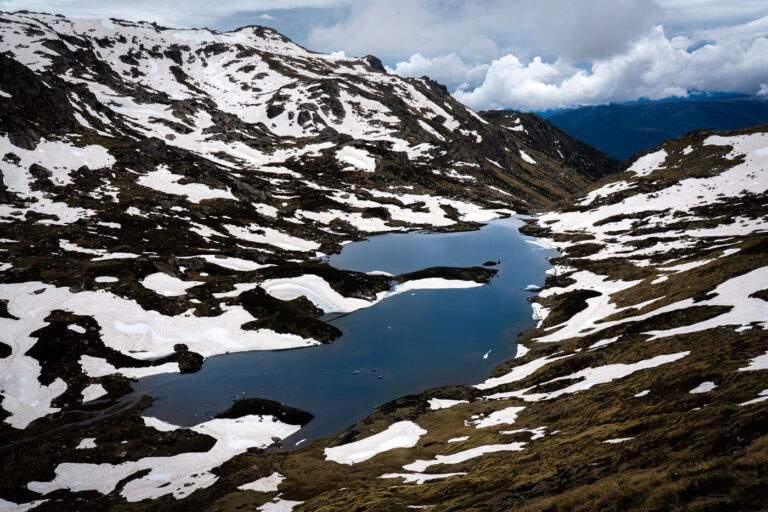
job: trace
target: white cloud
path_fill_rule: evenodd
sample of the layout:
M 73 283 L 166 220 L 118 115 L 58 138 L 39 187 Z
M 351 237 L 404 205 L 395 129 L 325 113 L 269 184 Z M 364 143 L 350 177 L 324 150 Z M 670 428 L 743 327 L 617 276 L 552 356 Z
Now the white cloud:
M 454 89 L 460 87 L 475 87 L 482 82 L 490 66 L 489 64 L 468 65 L 460 57 L 453 53 L 432 58 L 426 58 L 420 53 L 416 53 L 406 61 L 400 62 L 393 68 L 389 68 L 390 72 L 409 77 L 416 77 L 427 76 Z
M 709 27 L 743 23 L 764 15 L 768 9 L 765 0 L 742 0 L 734 1 L 712 0 L 657 0 L 665 12 L 665 22 L 690 28 L 699 27 Z
M 764 35 L 768 34 L 768 15 L 745 23 L 732 25 L 720 26 L 712 28 L 694 30 L 690 32 L 689 37 L 695 40 L 721 40 L 726 39 L 740 41 L 748 41 Z
M 505 54 L 513 49 L 534 48 L 541 52 L 576 59 L 588 59 L 608 56 L 625 50 L 629 44 L 648 30 L 660 19 L 662 12 L 655 0 L 549 0 L 545 2 L 524 0 L 368 0 L 350 4 L 349 17 L 328 25 L 314 27 L 309 36 L 309 46 L 323 50 L 342 48 L 352 54 L 374 53 L 385 59 L 402 59 L 418 51 L 426 55 L 454 54 L 468 61 L 487 61 Z
M 671 96 L 684 96 L 689 89 L 750 92 L 755 94 L 768 79 L 768 38 L 760 37 L 747 44 L 727 40 L 709 44 L 690 50 L 691 40 L 684 37 L 667 38 L 662 27 L 656 27 L 645 37 L 636 42 L 624 53 L 605 59 L 595 60 L 588 69 L 577 68 L 563 59 L 548 63 L 538 57 L 525 64 L 514 55 L 509 54 L 492 62 L 483 82 L 477 87 L 457 90 L 455 94 L 458 99 L 476 108 L 514 107 L 533 110 L 553 108 L 577 104 L 592 104 L 636 99 L 642 97 L 656 99 Z

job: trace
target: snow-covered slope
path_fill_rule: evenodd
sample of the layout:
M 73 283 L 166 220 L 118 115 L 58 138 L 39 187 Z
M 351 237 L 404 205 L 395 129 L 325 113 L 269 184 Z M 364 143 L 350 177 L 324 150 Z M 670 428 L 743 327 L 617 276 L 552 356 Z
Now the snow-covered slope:
M 244 460 L 241 473 L 232 476 L 230 487 L 278 469 L 285 478 L 279 490 L 283 497 L 303 501 L 304 510 L 405 510 L 422 507 L 437 510 L 764 510 L 768 449 L 768 126 L 720 134 L 700 132 L 668 143 L 633 162 L 625 172 L 611 178 L 566 208 L 538 215 L 526 229 L 562 251 L 543 289 L 534 300 L 539 326 L 521 337 L 517 357 L 474 386 L 436 389 L 389 403 L 348 431 L 279 458 L 256 473 L 246 468 L 259 463 L 257 456 Z M 247 496 L 223 491 L 222 504 L 247 503 Z M 379 438 L 387 452 L 373 453 L 365 448 Z M 419 435 L 398 435 L 403 424 Z
M 338 271 L 320 257 L 370 233 L 418 228 L 461 229 L 515 211 L 541 211 L 586 189 L 610 162 L 529 117 L 506 113 L 483 119 L 456 102 L 437 83 L 389 76 L 374 57 L 355 59 L 311 53 L 265 27 L 247 27 L 230 33 L 167 29 L 146 23 L 87 21 L 30 13 L 0 13 L 0 311 L 0 510 L 89 510 L 128 507 L 132 510 L 406 510 L 411 506 L 451 510 L 578 510 L 643 509 L 759 510 L 765 502 L 768 410 L 768 127 L 723 134 L 697 133 L 665 144 L 579 198 L 533 219 L 527 229 L 563 252 L 533 307 L 539 326 L 522 337 L 517 356 L 476 386 L 433 390 L 388 404 L 348 431 L 289 453 L 252 453 L 296 431 L 311 415 L 263 400 L 246 400 L 214 419 L 188 430 L 140 415 L 148 402 L 130 396 L 131 379 L 160 372 L 197 371 L 204 357 L 233 351 L 298 347 L 331 341 L 340 334 L 321 315 L 364 308 L 400 291 L 423 287 L 475 286 L 493 277 L 489 269 L 447 269 L 393 276 Z
M 419 229 L 466 229 L 494 218 L 549 205 L 589 186 L 593 178 L 500 126 L 487 121 L 454 100 L 443 87 L 427 79 L 406 79 L 388 74 L 376 57 L 350 58 L 314 53 L 268 28 L 255 26 L 224 33 L 203 29 L 180 30 L 117 20 L 82 20 L 20 11 L 0 14 L 0 424 L 0 438 L 4 447 L 0 505 L 33 501 L 60 488 L 109 493 L 126 498 L 177 499 L 214 485 L 218 477 L 208 472 L 227 458 L 292 433 L 307 417 L 284 417 L 280 406 L 256 407 L 227 422 L 214 422 L 215 429 L 149 429 L 139 415 L 147 402 L 112 407 L 117 399 L 130 394 L 131 379 L 164 372 L 195 372 L 205 357 L 228 352 L 305 347 L 335 340 L 340 331 L 320 319 L 326 311 L 344 312 L 370 306 L 394 293 L 424 287 L 469 287 L 488 282 L 495 272 L 485 268 L 432 270 L 400 277 L 334 270 L 321 257 L 373 233 Z M 81 439 L 74 426 L 83 420 L 99 431 Z M 153 472 L 127 486 L 120 483 L 130 472 Z M 40 505 L 60 510 L 76 505 L 66 501 Z M 172 485 L 154 481 L 158 474 L 171 475 Z M 21 461 L 30 443 L 36 453 Z M 104 442 L 103 433 L 124 438 Z
M 12 356 L 3 362 L 8 379 L 3 408 L 16 428 L 59 409 L 52 401 L 69 403 L 86 382 L 74 383 L 78 366 L 93 378 L 116 372 L 133 377 L 159 371 L 193 370 L 201 356 L 244 350 L 300 347 L 332 340 L 339 332 L 317 319 L 325 299 L 362 308 L 387 294 L 389 277 L 337 272 L 316 259 L 366 234 L 417 228 L 453 229 L 549 203 L 587 185 L 589 178 L 551 158 L 534 167 L 518 155 L 537 152 L 453 100 L 439 84 L 389 75 L 374 57 L 355 59 L 312 53 L 266 27 L 247 27 L 231 32 L 168 29 L 147 23 L 76 19 L 21 12 L 0 14 L 0 150 L 1 292 Z M 69 332 L 92 341 L 55 363 L 59 370 L 41 369 L 37 360 L 24 354 L 37 343 L 30 333 L 46 325 L 45 317 L 61 308 L 72 314 L 71 323 L 94 321 L 97 332 Z M 278 282 L 312 285 L 302 293 L 304 302 L 273 300 L 264 284 Z M 52 380 L 35 386 L 35 374 L 49 372 Z

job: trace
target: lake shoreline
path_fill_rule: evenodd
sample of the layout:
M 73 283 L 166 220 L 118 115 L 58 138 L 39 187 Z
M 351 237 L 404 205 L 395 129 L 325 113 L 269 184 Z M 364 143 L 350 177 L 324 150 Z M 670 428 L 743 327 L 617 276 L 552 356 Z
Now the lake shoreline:
M 313 385 L 304 392 L 297 390 L 286 392 L 269 383 L 260 384 L 275 393 L 235 390 L 236 386 L 226 386 L 209 374 L 227 375 L 252 386 L 254 366 L 274 374 L 280 371 L 276 358 L 306 359 L 308 363 L 300 362 L 287 378 L 286 386 L 295 386 L 295 380 L 309 373 L 321 383 L 340 381 L 339 387 L 362 386 L 381 399 L 376 403 L 369 400 L 367 408 L 362 407 L 344 423 L 336 422 L 334 427 L 325 427 L 313 433 L 319 419 L 281 443 L 282 449 L 288 448 L 301 439 L 314 439 L 342 431 L 390 401 L 448 385 L 469 385 L 491 373 L 497 366 L 516 354 L 516 336 L 534 325 L 528 300 L 532 295 L 529 284 L 536 282 L 543 285 L 550 252 L 531 244 L 531 240 L 517 232 L 523 222 L 517 217 L 492 221 L 476 230 L 445 233 L 424 232 L 392 233 L 373 236 L 362 242 L 345 245 L 342 253 L 329 257 L 329 263 L 341 270 L 362 272 L 383 271 L 393 273 L 418 272 L 423 263 L 461 265 L 480 265 L 491 260 L 499 262 L 500 276 L 496 276 L 488 286 L 463 290 L 414 290 L 400 297 L 391 297 L 367 309 L 339 315 L 327 321 L 345 333 L 331 344 L 316 346 L 313 350 L 284 352 L 268 351 L 244 352 L 212 357 L 206 360 L 200 374 L 158 376 L 140 381 L 134 394 L 155 394 L 155 403 L 144 414 L 150 416 L 156 415 L 166 421 L 187 424 L 213 416 L 217 410 L 241 398 L 257 398 L 274 400 L 319 416 L 323 415 L 324 407 L 312 404 Z M 463 315 L 452 329 L 465 329 L 467 304 L 476 302 L 475 295 L 490 287 L 495 294 L 492 301 L 483 304 L 486 310 L 492 307 L 495 315 L 507 315 L 504 300 L 515 301 L 516 323 L 510 334 L 500 332 L 511 328 L 504 319 L 494 320 L 497 331 L 462 332 L 474 356 L 457 349 L 448 356 L 455 358 L 443 364 L 437 378 L 432 383 L 423 379 L 416 381 L 402 374 L 397 362 L 393 368 L 386 363 L 377 365 L 374 361 L 387 361 L 389 353 L 357 355 L 346 361 L 344 353 L 357 332 L 367 332 L 372 325 L 360 325 L 359 316 L 370 316 L 374 326 L 398 321 L 396 316 L 415 307 L 429 312 L 428 302 L 446 294 L 453 298 L 455 312 L 447 316 Z M 467 244 L 460 240 L 472 235 L 488 244 L 453 261 L 437 254 L 398 258 L 396 264 L 372 257 L 372 253 L 381 253 L 382 244 L 394 243 L 399 252 L 414 239 L 420 252 L 440 252 L 429 248 L 429 244 L 446 244 L 449 252 Z M 207 415 L 191 417 L 188 413 L 181 422 L 171 403 L 182 402 L 181 407 L 188 407 L 188 401 L 177 396 L 176 390 L 190 399 L 200 400 L 199 394 L 193 396 L 187 389 L 201 378 L 220 391 L 219 407 L 207 406 Z M 522 253 L 541 264 L 538 275 L 519 276 L 517 268 L 512 272 L 513 258 Z M 380 386 L 389 386 L 392 379 L 412 380 L 406 385 L 383 395 Z M 418 329 L 410 333 L 401 332 L 397 335 L 422 339 L 429 336 L 428 332 Z M 503 257 L 493 248 L 505 237 L 510 245 Z M 469 324 L 484 324 L 487 311 L 478 311 Z M 471 372 L 462 367 L 462 373 L 456 374 L 453 361 L 463 361 L 462 366 L 473 365 Z M 477 338 L 482 339 L 484 334 L 498 339 L 478 347 Z M 323 398 L 323 403 L 341 415 L 345 412 Z M 506 268 L 518 279 L 513 283 L 503 276 Z M 435 343 L 433 353 L 419 354 L 423 360 L 441 351 Z M 386 334 L 379 333 L 375 343 L 387 343 Z M 372 314 L 377 308 L 389 310 L 384 316 Z M 272 375 L 263 379 L 284 379 L 282 375 Z M 212 394 L 211 390 L 199 390 L 200 395 Z M 262 359 L 269 359 L 274 364 L 266 366 Z M 150 379 L 160 383 L 147 386 Z M 390 301 L 403 301 L 403 305 L 394 304 Z M 327 356 L 322 355 L 324 350 L 332 352 Z M 395 345 L 390 350 L 401 350 Z M 355 351 L 365 350 L 352 346 Z M 425 295 L 431 299 L 419 299 Z

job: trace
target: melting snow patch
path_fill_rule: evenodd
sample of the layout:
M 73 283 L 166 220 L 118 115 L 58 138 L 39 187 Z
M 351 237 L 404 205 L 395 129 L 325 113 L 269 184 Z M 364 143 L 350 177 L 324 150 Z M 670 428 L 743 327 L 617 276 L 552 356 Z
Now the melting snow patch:
M 409 448 L 415 446 L 421 436 L 428 432 L 411 421 L 400 421 L 389 426 L 386 430 L 355 442 L 324 449 L 326 459 L 342 464 L 352 465 L 369 459 L 383 452 L 398 448 Z
M 77 449 L 92 449 L 97 447 L 97 445 L 95 441 L 95 438 L 85 438 L 80 441 L 80 442 L 76 448 Z
M 210 254 L 191 256 L 188 258 L 202 258 L 207 262 L 216 265 L 220 267 L 238 271 L 242 271 L 246 272 L 253 271 L 272 266 L 274 266 L 269 264 L 261 264 L 253 261 L 240 258 L 222 256 Z
M 555 391 L 538 393 L 531 393 L 535 386 L 523 390 L 507 393 L 504 397 L 516 397 L 528 401 L 536 401 L 553 399 L 563 395 L 588 390 L 597 385 L 607 383 L 630 375 L 640 370 L 652 368 L 671 363 L 689 355 L 689 351 L 662 355 L 630 364 L 619 363 L 584 369 L 572 374 L 549 380 L 542 384 L 547 385 L 555 382 L 576 380 L 577 382 Z
M 44 503 L 49 500 L 39 500 L 27 503 L 21 503 L 19 504 L 4 500 L 5 499 L 0 498 L 0 512 L 26 512 L 32 510 L 40 505 Z
M 486 158 L 487 161 L 491 163 L 497 167 L 501 169 L 503 169 L 503 166 L 496 161 L 493 160 L 489 158 Z
M 537 328 L 540 328 L 545 319 L 547 318 L 551 310 L 537 302 L 531 302 L 532 313 L 532 317 L 537 323 Z
M 516 346 L 516 352 L 514 358 L 515 359 L 522 358 L 531 350 L 526 346 L 518 343 Z
M 738 326 L 743 329 L 751 325 L 768 325 L 768 308 L 763 300 L 749 296 L 764 288 L 768 280 L 768 265 L 728 280 L 717 286 L 713 291 L 714 297 L 706 301 L 695 303 L 690 299 L 667 306 L 666 310 L 680 309 L 694 305 L 703 306 L 709 305 L 718 306 L 733 306 L 730 310 L 720 315 L 704 321 L 663 331 L 649 331 L 653 339 L 664 337 L 703 331 L 709 329 L 727 325 Z
M 254 225 L 246 227 L 231 225 L 224 225 L 224 228 L 232 235 L 243 240 L 270 245 L 289 251 L 295 251 L 306 252 L 315 250 L 319 248 L 320 244 L 316 242 L 292 236 L 271 228 Z
M 147 417 L 143 416 L 142 419 L 145 425 L 146 426 L 162 432 L 167 432 L 177 430 L 181 427 L 166 422 L 157 418 L 151 417 Z
M 258 287 L 258 283 L 234 283 L 234 290 L 226 292 L 213 293 L 212 295 L 217 298 L 224 298 L 237 297 L 246 291 L 254 289 Z
M 768 370 L 768 352 L 764 354 L 751 359 L 749 363 L 746 367 L 740 368 L 739 367 L 738 371 L 747 371 L 764 370 Z
M 528 429 L 524 428 L 506 431 L 500 431 L 499 434 L 507 435 L 511 435 L 521 433 L 528 433 L 532 434 L 530 440 L 537 440 L 546 436 L 545 431 L 547 427 L 546 426 L 542 426 L 532 429 Z
M 581 271 L 570 276 L 577 282 L 567 288 L 549 289 L 542 292 L 541 296 L 549 296 L 561 292 L 578 289 L 599 291 L 600 295 L 586 299 L 587 307 L 574 315 L 566 321 L 552 328 L 554 332 L 536 339 L 541 342 L 558 342 L 572 337 L 583 336 L 586 332 L 594 330 L 598 326 L 597 322 L 617 311 L 616 305 L 611 302 L 611 295 L 620 291 L 633 287 L 641 281 L 612 281 L 607 278 L 588 271 Z
M 519 381 L 533 374 L 540 368 L 552 362 L 571 356 L 572 354 L 555 357 L 549 357 L 547 356 L 532 360 L 527 363 L 514 367 L 511 371 L 504 375 L 499 377 L 490 378 L 480 384 L 473 386 L 478 389 L 484 390 Z
M 390 293 L 392 294 L 405 292 L 413 290 L 436 289 L 471 288 L 482 286 L 484 283 L 462 280 L 454 280 L 442 278 L 425 278 L 405 282 L 397 285 Z
M 473 281 L 455 280 L 440 278 L 428 278 L 409 281 L 399 284 L 387 292 L 380 292 L 371 300 L 343 296 L 321 277 L 313 274 L 306 274 L 296 277 L 269 279 L 259 284 L 267 293 L 276 298 L 287 301 L 303 296 L 326 313 L 339 312 L 349 312 L 370 306 L 382 300 L 398 294 L 414 290 L 429 289 L 439 289 L 468 288 L 480 286 L 484 284 Z
M 129 378 L 137 379 L 153 375 L 165 373 L 180 373 L 178 363 L 172 362 L 154 366 L 138 367 L 117 368 L 104 359 L 86 355 L 82 355 L 79 362 L 84 374 L 90 377 L 97 378 L 115 374 L 119 374 Z
M 11 144 L 7 137 L 0 137 L 0 150 L 1 154 L 12 153 L 20 157 L 20 161 L 18 166 L 5 161 L 0 165 L 2 169 L 2 180 L 9 190 L 25 196 L 35 195 L 29 186 L 32 182 L 28 169 L 34 164 L 44 167 L 52 173 L 51 179 L 54 184 L 63 186 L 72 184 L 71 172 L 84 166 L 92 170 L 112 167 L 116 161 L 103 146 L 95 145 L 88 145 L 79 147 L 67 142 L 41 139 L 34 150 L 23 149 Z
M 200 201 L 220 198 L 225 199 L 238 200 L 228 189 L 225 190 L 212 188 L 200 183 L 190 183 L 180 184 L 179 181 L 185 178 L 185 176 L 174 174 L 165 166 L 160 166 L 156 170 L 138 178 L 137 183 L 143 186 L 162 192 L 174 195 L 186 196 L 188 200 L 194 203 L 200 203 Z
M 128 481 L 119 493 L 130 502 L 159 498 L 171 494 L 177 499 L 182 499 L 196 491 L 212 486 L 219 478 L 211 471 L 233 457 L 253 447 L 265 448 L 273 443 L 273 438 L 283 439 L 299 430 L 301 426 L 285 424 L 271 416 L 247 416 L 236 419 L 214 419 L 191 428 L 195 432 L 213 437 L 217 442 L 208 452 L 192 452 L 164 457 L 148 457 L 118 464 L 64 463 L 58 465 L 55 470 L 55 478 L 48 482 L 30 482 L 27 487 L 35 493 L 47 494 L 63 488 L 74 492 L 95 491 L 105 495 L 111 493 L 121 481 L 138 472 L 149 471 L 144 476 Z
M 438 480 L 452 477 L 465 475 L 465 472 L 456 472 L 454 473 L 433 474 L 415 473 L 388 473 L 381 476 L 380 478 L 388 479 L 397 478 L 402 478 L 405 483 L 415 483 L 420 485 L 427 481 Z
M 449 408 L 462 403 L 468 403 L 468 400 L 459 400 L 445 399 L 433 398 L 428 401 L 430 410 L 437 410 Z
M 764 401 L 768 401 L 768 389 L 765 389 L 759 393 L 757 398 L 743 402 L 738 405 L 742 406 L 745 406 L 763 402 Z
M 694 388 L 688 393 L 695 394 L 706 393 L 716 388 L 718 386 L 714 382 L 710 381 L 705 381 L 700 384 Z
M 603 441 L 603 443 L 614 444 L 622 443 L 631 440 L 635 438 L 633 437 L 628 437 L 624 438 L 618 438 L 610 439 Z
M 345 297 L 332 288 L 326 280 L 319 276 L 312 274 L 305 274 L 298 277 L 270 279 L 264 281 L 260 285 L 268 294 L 281 300 L 288 301 L 304 296 L 316 306 L 326 313 L 339 312 L 349 312 L 372 305 L 374 302 L 358 298 Z
M 415 472 L 422 472 L 434 465 L 449 464 L 456 464 L 491 453 L 506 451 L 521 451 L 526 443 L 522 442 L 515 442 L 507 444 L 486 445 L 473 448 L 448 455 L 437 455 L 433 460 L 418 460 L 412 463 L 403 466 L 404 469 Z
M 285 480 L 284 476 L 277 472 L 273 472 L 271 475 L 261 478 L 249 483 L 243 484 L 237 488 L 241 490 L 247 490 L 259 492 L 276 492 L 281 482 Z
M 638 176 L 645 176 L 662 167 L 668 155 L 664 149 L 644 155 L 637 159 L 627 170 L 629 172 L 633 172 Z
M 514 424 L 519 414 L 526 408 L 522 406 L 517 407 L 513 406 L 493 412 L 486 417 L 475 421 L 473 423 L 477 429 L 485 428 L 505 424 Z
M 196 281 L 184 281 L 180 279 L 161 272 L 157 272 L 147 276 L 139 283 L 144 287 L 149 289 L 160 295 L 171 297 L 185 295 L 188 289 L 204 283 Z
M 100 384 L 91 384 L 83 389 L 82 394 L 82 401 L 87 402 L 95 400 L 107 394 L 107 390 Z
M 367 172 L 374 172 L 376 167 L 376 161 L 367 151 L 354 147 L 346 146 L 336 152 L 336 157 L 338 161 L 349 165 L 343 170 L 361 170 Z
M 526 162 L 533 165 L 537 164 L 536 160 L 535 160 L 523 150 L 519 150 L 520 157 Z
M 120 252 L 116 253 L 105 253 L 104 255 L 91 259 L 91 261 L 104 261 L 118 259 L 129 259 L 138 258 L 139 255 L 131 253 L 125 253 Z
M 292 512 L 295 507 L 303 503 L 302 501 L 298 501 L 286 500 L 278 497 L 271 502 L 266 503 L 260 506 L 257 510 L 264 512 Z

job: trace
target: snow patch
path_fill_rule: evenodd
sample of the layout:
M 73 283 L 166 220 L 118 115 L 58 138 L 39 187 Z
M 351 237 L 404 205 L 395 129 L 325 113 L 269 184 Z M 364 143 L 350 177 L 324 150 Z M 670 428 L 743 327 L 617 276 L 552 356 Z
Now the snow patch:
M 430 410 L 437 410 L 449 408 L 462 403 L 468 403 L 468 400 L 459 400 L 447 399 L 431 398 L 428 402 Z
M 355 442 L 324 449 L 325 459 L 339 463 L 350 465 L 365 461 L 381 453 L 398 448 L 410 448 L 415 446 L 421 436 L 428 432 L 411 421 L 400 421 L 389 426 L 386 430 Z

